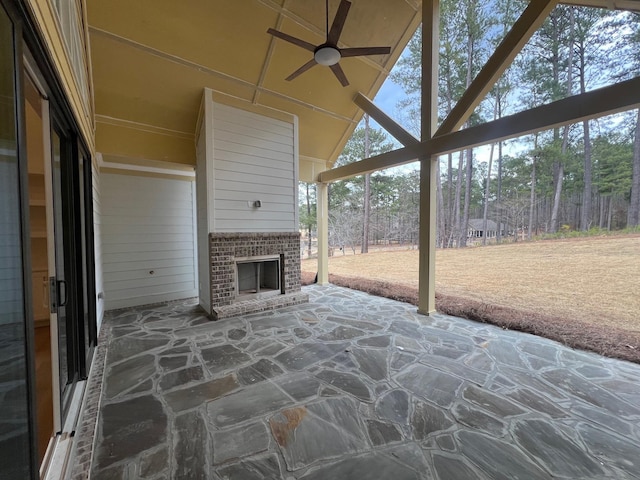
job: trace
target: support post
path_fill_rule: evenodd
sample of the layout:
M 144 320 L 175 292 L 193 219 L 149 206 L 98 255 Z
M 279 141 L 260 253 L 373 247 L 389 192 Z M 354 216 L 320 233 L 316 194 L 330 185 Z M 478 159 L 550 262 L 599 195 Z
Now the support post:
M 420 160 L 420 203 L 419 268 L 419 289 L 418 312 L 427 315 L 435 312 L 435 257 L 436 235 L 436 188 L 437 184 L 436 167 L 437 156 L 422 156 Z M 437 124 L 439 41 L 439 0 L 423 0 L 422 5 L 422 66 L 421 103 L 421 141 L 425 142 L 432 138 Z
M 419 260 L 419 291 L 418 312 L 427 315 L 435 312 L 435 258 L 436 236 L 436 163 L 437 159 L 425 158 L 420 161 L 420 227 Z
M 318 252 L 317 256 L 318 268 L 317 284 L 321 285 L 326 285 L 329 283 L 328 278 L 328 183 L 316 183 L 317 219 L 317 232 Z

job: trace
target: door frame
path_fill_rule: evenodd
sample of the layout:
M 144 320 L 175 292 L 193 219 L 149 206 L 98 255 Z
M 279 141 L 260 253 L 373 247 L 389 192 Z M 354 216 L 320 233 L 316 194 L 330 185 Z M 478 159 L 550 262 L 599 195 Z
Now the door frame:
M 10 0 L 0 0 L 0 7 L 7 15 L 12 25 L 13 43 L 13 54 L 14 112 L 18 182 L 20 228 L 22 280 L 22 292 L 24 321 L 23 326 L 25 373 L 27 413 L 26 423 L 28 428 L 29 447 L 28 458 L 30 475 L 34 479 L 39 478 L 37 447 L 37 409 L 35 395 L 35 374 L 36 370 L 34 357 L 35 341 L 32 289 L 29 272 L 31 272 L 31 255 L 29 201 L 26 131 L 25 133 L 26 117 L 24 103 L 25 96 L 23 73 L 24 19 L 21 9 Z
M 43 159 L 44 167 L 46 225 L 47 241 L 47 268 L 49 278 L 56 271 L 54 217 L 52 167 L 51 168 L 52 156 L 50 109 L 49 102 L 39 74 L 36 69 L 31 63 L 31 59 L 25 54 L 24 62 L 25 72 L 40 94 L 42 117 L 42 136 L 44 155 Z M 57 371 L 58 359 L 58 314 L 50 308 L 50 326 L 52 379 L 53 421 L 53 436 L 62 429 L 62 420 L 60 400 L 60 379 Z M 44 463 L 46 463 L 48 455 L 45 455 Z M 51 297 L 48 302 L 51 304 Z
M 48 51 L 39 34 L 39 30 L 26 2 L 19 0 L 0 0 L 0 6 L 8 15 L 13 27 L 13 67 L 17 153 L 19 181 L 19 196 L 22 251 L 21 256 L 24 322 L 24 334 L 26 373 L 27 422 L 29 433 L 29 459 L 31 476 L 35 479 L 39 478 L 40 466 L 37 453 L 37 425 L 34 315 L 32 301 L 30 238 L 28 173 L 26 149 L 27 142 L 26 135 L 25 98 L 24 83 L 28 68 L 25 53 L 29 54 L 38 73 L 39 87 L 45 86 L 48 122 L 51 127 L 55 124 L 64 132 L 70 149 L 69 171 L 65 188 L 72 189 L 69 196 L 72 206 L 71 220 L 66 221 L 65 229 L 78 224 L 78 167 L 72 163 L 80 161 L 92 168 L 90 150 L 73 112 Z M 74 257 L 69 259 L 73 265 L 72 274 L 82 280 L 82 264 L 82 245 L 76 242 L 83 242 L 86 250 L 85 273 L 88 283 L 87 307 L 90 317 L 89 345 L 84 346 L 83 354 L 79 355 L 78 380 L 86 378 L 92 358 L 91 351 L 97 342 L 95 298 L 95 274 L 93 228 L 93 208 L 92 185 L 85 180 L 84 202 L 85 210 L 85 231 L 80 238 L 73 228 L 68 233 L 71 245 L 69 250 Z M 64 417 L 61 413 L 61 406 L 55 407 L 55 401 L 61 397 L 54 389 L 54 419 L 58 415 L 54 433 L 60 432 L 70 424 L 71 417 L 63 422 Z M 55 373 L 51 379 L 59 383 L 59 374 Z M 91 170 L 84 175 L 91 179 Z M 50 136 L 44 135 L 45 142 Z M 45 148 L 46 152 L 51 152 L 50 148 Z M 55 366 L 57 371 L 57 351 Z M 51 165 L 49 160 L 44 165 Z
M 87 378 L 93 351 L 97 340 L 95 306 L 95 275 L 93 232 L 92 165 L 90 156 L 72 127 L 52 105 L 49 96 L 47 80 L 42 76 L 27 47 L 23 58 L 25 73 L 39 92 L 42 112 L 42 137 L 44 148 L 44 167 L 47 227 L 48 273 L 50 278 L 64 278 L 66 285 L 64 294 L 67 324 L 60 325 L 59 313 L 52 303 L 50 310 L 50 322 L 54 403 L 54 432 L 61 432 L 72 399 L 77 382 Z M 68 362 L 69 379 L 74 386 L 62 395 L 67 385 L 62 385 L 58 369 L 59 361 Z M 53 136 L 58 137 L 59 147 L 58 184 L 54 185 Z M 68 346 L 66 359 L 60 359 L 59 328 L 64 328 Z M 56 293 L 51 295 L 50 302 L 60 302 L 57 284 L 54 289 Z M 85 311 L 88 315 L 89 336 L 85 337 Z M 56 216 L 60 217 L 60 226 Z
M 28 48 L 25 48 L 23 59 L 23 81 L 29 81 L 37 91 L 39 96 L 42 127 L 40 131 L 25 131 L 26 135 L 40 135 L 43 147 L 43 155 L 42 159 L 44 174 L 47 250 L 47 274 L 50 279 L 64 278 L 67 268 L 66 261 L 69 249 L 65 237 L 69 236 L 63 221 L 63 229 L 56 228 L 56 211 L 58 215 L 67 210 L 56 199 L 56 190 L 60 195 L 60 200 L 64 201 L 62 192 L 68 183 L 64 179 L 62 171 L 63 155 L 73 156 L 67 152 L 60 151 L 59 180 L 60 185 L 54 186 L 52 138 L 55 133 L 62 142 L 65 137 L 59 133 L 60 128 L 55 128 L 45 80 L 37 68 Z M 60 438 L 77 382 L 77 377 L 81 376 L 78 369 L 74 369 L 75 378 L 63 402 L 61 394 L 63 390 L 60 375 L 60 361 L 67 362 L 67 358 L 60 359 L 59 328 L 64 328 L 68 331 L 73 331 L 73 327 L 59 325 L 57 284 L 50 288 L 49 310 L 52 404 L 53 423 L 47 447 L 39 466 L 41 475 L 45 473 L 52 463 Z M 69 347 L 81 348 L 70 339 Z M 68 317 L 73 324 L 73 310 Z M 41 429 L 41 425 L 36 422 L 36 429 Z M 58 262 L 60 252 L 63 262 Z M 66 159 L 65 165 L 73 161 Z M 66 141 L 66 150 L 70 142 Z M 36 403 L 38 393 L 35 391 Z

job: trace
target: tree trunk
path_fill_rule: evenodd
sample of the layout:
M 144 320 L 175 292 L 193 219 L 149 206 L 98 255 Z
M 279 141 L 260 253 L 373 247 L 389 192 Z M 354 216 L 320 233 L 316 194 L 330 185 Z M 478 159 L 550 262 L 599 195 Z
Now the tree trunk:
M 554 200 L 551 218 L 550 232 L 554 233 L 558 231 L 558 220 L 564 174 L 564 158 L 560 158 L 554 165 Z M 570 17 L 569 22 L 569 43 L 570 47 L 568 50 L 567 73 L 566 90 L 569 97 L 572 94 L 573 82 L 573 48 L 575 20 L 574 9 L 570 6 L 569 13 Z M 566 154 L 568 143 L 569 126 L 564 126 L 563 137 L 561 152 L 562 157 Z M 559 83 L 559 56 L 555 56 L 554 59 L 554 74 L 554 80 Z M 557 33 L 559 42 L 559 30 Z
M 605 198 L 601 193 L 598 197 L 599 209 L 599 220 L 598 225 L 601 230 L 604 226 L 604 210 Z
M 497 244 L 501 243 L 502 237 L 502 231 L 503 225 L 501 212 L 502 208 L 501 202 L 502 200 L 502 147 L 503 145 L 501 141 L 498 144 L 498 159 L 497 186 L 496 203 L 497 207 L 496 212 L 497 212 L 496 217 L 497 228 L 496 241 Z M 498 114 L 498 118 L 501 118 L 502 114 L 502 106 L 501 97 L 498 96 L 497 100 Z
M 466 155 L 467 158 L 465 180 L 465 195 L 463 215 L 459 245 L 466 248 L 468 229 L 469 211 L 471 192 L 471 188 L 473 163 L 473 153 L 472 149 L 468 149 Z M 470 29 L 467 33 L 467 60 L 466 83 L 466 88 L 468 88 L 472 80 L 472 71 L 474 55 L 474 49 L 475 45 L 472 33 Z M 467 127 L 470 126 L 467 120 Z
M 438 224 L 437 241 L 439 246 L 443 247 L 445 243 L 446 233 L 446 228 L 444 210 L 444 204 L 442 187 L 441 180 L 441 175 L 440 160 L 438 157 L 437 161 L 436 172 L 437 177 L 436 182 L 437 192 L 436 190 L 437 199 L 436 203 L 437 213 L 437 226 Z
M 454 207 L 453 170 L 453 154 L 449 153 L 447 157 L 448 161 L 447 168 L 448 166 L 447 177 L 448 194 L 447 217 L 448 215 L 447 222 L 448 227 L 447 238 L 447 245 L 450 246 L 454 229 Z
M 627 227 L 635 227 L 640 225 L 640 110 L 639 108 L 637 118 L 635 132 L 633 154 L 632 181 L 630 200 L 627 216 Z
M 590 228 L 592 204 L 592 169 L 591 148 L 589 120 L 583 121 L 584 144 L 584 162 L 582 206 L 580 220 L 580 229 L 585 232 Z M 586 90 L 585 82 L 586 70 L 585 48 L 584 41 L 581 41 L 579 46 L 580 74 L 580 92 L 585 94 Z M 570 11 L 573 13 L 573 9 Z
M 490 186 L 492 166 L 494 151 L 495 144 L 492 144 L 490 148 L 490 153 L 488 165 L 488 170 L 485 189 L 485 193 L 483 213 L 483 220 L 482 225 L 483 231 L 482 244 L 483 246 L 487 244 L 487 232 L 488 210 L 490 191 Z M 494 117 L 495 120 L 495 114 Z
M 592 197 L 592 164 L 591 153 L 590 132 L 589 121 L 587 120 L 583 122 L 584 140 L 584 169 L 583 180 L 584 182 L 580 226 L 581 230 L 585 231 L 589 230 L 591 223 Z
M 464 153 L 462 150 L 459 154 L 458 167 L 455 195 L 454 204 L 455 230 L 456 246 L 460 247 L 461 227 L 461 221 L 460 214 L 461 190 L 462 182 L 464 178 L 464 173 L 463 169 L 464 163 Z
M 466 152 L 467 161 L 466 165 L 465 182 L 465 194 L 463 216 L 462 225 L 461 246 L 466 247 L 468 230 L 469 212 L 471 196 L 471 189 L 473 165 L 473 150 L 469 148 Z
M 483 214 L 483 236 L 482 245 L 486 245 L 487 241 L 487 230 L 488 208 L 490 193 L 490 184 L 495 144 L 491 144 L 489 157 L 487 178 L 486 183 Z M 500 90 L 498 86 L 496 86 L 496 99 L 494 105 L 493 119 L 496 120 L 500 112 Z
M 366 173 L 364 179 L 364 197 L 363 202 L 364 206 L 363 219 L 363 234 L 361 248 L 361 253 L 368 253 L 369 238 L 371 197 L 370 192 L 370 174 Z M 365 124 L 365 143 L 364 147 L 365 158 L 369 158 L 370 154 L 369 127 L 369 114 L 364 114 Z
M 536 176 L 536 163 L 537 155 L 534 155 L 532 161 L 531 184 L 530 196 L 529 219 L 528 229 L 527 236 L 528 240 L 532 240 L 533 227 L 534 223 L 535 204 Z
M 496 201 L 498 208 L 498 212 L 500 212 L 502 208 L 501 204 L 502 198 L 502 142 L 498 142 L 498 167 L 497 190 Z M 502 218 L 501 214 L 497 216 L 497 225 L 498 223 L 496 241 L 498 244 L 501 243 L 502 237 L 502 229 L 503 225 Z M 506 223 L 504 221 L 506 229 Z
M 562 163 L 558 162 L 555 169 L 555 174 L 556 182 L 555 180 L 554 198 L 552 212 L 551 217 L 550 232 L 554 233 L 558 231 L 558 217 L 560 200 L 561 196 L 563 179 L 564 175 L 564 167 Z M 566 126 L 565 129 L 569 129 Z

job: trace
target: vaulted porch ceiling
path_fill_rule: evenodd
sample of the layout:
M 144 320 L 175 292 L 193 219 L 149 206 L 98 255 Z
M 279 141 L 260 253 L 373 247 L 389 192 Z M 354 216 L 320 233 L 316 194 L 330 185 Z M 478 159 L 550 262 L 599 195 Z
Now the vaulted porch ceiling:
M 284 81 L 286 77 L 311 58 L 311 53 L 267 34 L 267 28 L 274 28 L 317 45 L 325 39 L 325 16 L 323 0 L 194 0 L 187 2 L 164 0 L 93 0 L 87 3 L 95 99 L 97 149 L 107 161 L 161 166 L 166 162 L 191 166 L 195 163 L 194 135 L 203 87 L 207 87 L 226 95 L 229 101 L 268 107 L 296 114 L 299 119 L 299 147 L 302 179 L 314 180 L 319 172 L 333 164 L 364 112 L 354 101 L 358 93 L 373 99 L 421 20 L 421 0 L 353 0 L 339 46 L 392 46 L 391 55 L 342 59 L 341 64 L 351 84 L 343 89 L 327 67 L 317 66 L 291 82 Z M 567 0 L 561 3 L 615 9 L 640 10 L 640 0 Z M 340 0 L 329 0 L 329 19 L 333 19 Z
M 268 28 L 275 28 L 315 44 L 323 43 L 325 35 L 325 2 L 321 0 L 193 0 L 185 3 L 168 0 L 93 0 L 87 3 L 95 96 L 97 149 L 107 160 L 134 163 L 170 162 L 191 165 L 195 163 L 194 135 L 203 87 L 208 87 L 241 101 L 289 112 L 299 116 L 299 143 L 301 163 L 319 161 L 319 171 L 336 159 L 363 114 L 353 100 L 358 91 L 373 98 L 420 22 L 422 3 L 418 0 L 353 0 L 339 47 L 372 46 L 392 46 L 391 54 L 387 55 L 343 59 L 340 63 L 351 84 L 343 89 L 328 68 L 317 66 L 291 82 L 284 81 L 287 76 L 311 58 L 311 53 L 266 34 Z M 331 22 L 340 0 L 329 0 L 329 16 Z

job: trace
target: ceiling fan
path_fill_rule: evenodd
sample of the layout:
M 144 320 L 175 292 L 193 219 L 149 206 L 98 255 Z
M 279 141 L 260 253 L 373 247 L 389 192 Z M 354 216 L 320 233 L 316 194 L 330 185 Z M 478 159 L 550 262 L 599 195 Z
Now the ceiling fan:
M 326 0 L 326 42 L 317 46 L 303 40 L 271 28 L 266 31 L 270 34 L 314 53 L 313 58 L 299 68 L 285 79 L 291 81 L 317 64 L 329 66 L 336 77 L 343 87 L 348 86 L 349 83 L 344 72 L 338 63 L 342 57 L 350 57 L 389 54 L 392 47 L 361 47 L 340 49 L 337 45 L 345 23 L 351 4 L 349 0 L 341 0 L 330 30 L 329 23 L 328 0 Z

